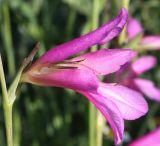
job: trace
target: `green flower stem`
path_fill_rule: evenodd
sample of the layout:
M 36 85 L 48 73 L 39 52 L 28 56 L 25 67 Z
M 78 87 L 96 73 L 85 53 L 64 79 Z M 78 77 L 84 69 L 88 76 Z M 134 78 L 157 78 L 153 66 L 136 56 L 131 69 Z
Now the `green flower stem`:
M 21 118 L 20 114 L 18 110 L 16 110 L 13 114 L 14 126 L 13 124 L 14 130 L 14 146 L 20 146 L 21 138 L 22 129 L 21 128 L 22 124 L 21 126 L 22 122 L 21 124 Z
M 96 131 L 97 133 L 96 128 L 96 123 L 97 125 L 96 119 L 97 119 L 96 117 L 97 111 L 95 107 L 90 103 L 89 104 L 89 146 L 96 146 L 96 140 L 97 142 L 96 136 L 97 138 Z M 92 30 L 98 27 L 99 23 L 99 0 L 93 0 L 92 11 L 91 26 L 91 28 Z M 95 46 L 91 48 L 91 51 L 95 51 L 99 48 L 96 46 Z
M 5 121 L 6 130 L 7 140 L 7 145 L 9 146 L 13 146 L 13 132 L 12 128 L 13 130 L 12 123 L 12 104 L 4 103 L 3 102 L 4 107 L 4 111 Z
M 10 75 L 11 76 L 13 76 L 15 72 L 15 65 L 14 54 L 13 49 L 12 34 L 11 28 L 10 15 L 9 11 L 8 2 L 9 1 L 5 0 L 2 3 L 2 7 L 3 21 L 3 25 L 2 29 L 4 45 L 6 49 L 8 63 L 8 67 Z
M 126 30 L 127 32 L 126 27 L 124 27 L 124 28 L 120 35 L 119 40 L 119 44 L 121 45 L 125 43 L 126 41 L 126 39 L 127 35 L 126 37 L 127 33 Z M 130 0 L 122 0 L 122 6 L 128 10 L 129 6 L 129 4 Z
M 95 138 L 97 138 L 96 142 L 96 146 L 102 146 L 103 144 L 103 128 L 105 124 L 105 121 L 103 116 L 98 110 L 97 115 L 97 122 L 96 127 L 97 125 L 96 129 L 97 127 L 97 137 Z
M 92 27 L 91 28 L 92 30 L 97 28 L 99 25 L 99 11 L 100 13 L 99 6 L 100 8 L 99 4 L 100 6 L 99 1 L 100 0 L 93 0 L 92 4 L 93 2 L 92 9 L 92 16 L 91 25 Z M 91 51 L 96 51 L 97 50 L 97 46 L 93 46 L 95 47 L 92 47 Z
M 8 99 L 8 94 L 6 85 L 5 78 L 4 74 L 2 61 L 1 58 L 1 54 L 0 56 L 0 78 L 2 90 L 3 98 L 3 107 L 4 111 L 5 123 L 6 129 L 7 141 L 7 145 L 9 146 L 13 146 L 13 138 L 12 123 L 12 105 L 14 104 L 10 103 L 9 97 Z
M 94 106 L 93 107 L 92 103 L 89 103 L 89 146 L 95 146 L 96 142 L 95 144 L 96 134 L 96 121 L 95 123 L 96 117 L 96 110 Z

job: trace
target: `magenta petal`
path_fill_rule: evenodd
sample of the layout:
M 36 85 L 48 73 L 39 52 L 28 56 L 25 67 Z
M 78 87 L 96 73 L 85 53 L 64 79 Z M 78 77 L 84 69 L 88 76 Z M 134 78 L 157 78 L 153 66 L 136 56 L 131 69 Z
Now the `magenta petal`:
M 144 32 L 143 31 L 143 28 L 138 20 L 137 20 L 133 18 L 129 18 L 127 29 L 128 34 L 128 38 L 129 40 L 133 38 L 140 33 Z
M 160 49 L 160 36 L 156 35 L 158 36 L 154 35 L 152 36 L 145 36 L 141 41 L 141 43 L 142 47 L 146 49 L 147 50 L 153 50 Z
M 143 97 L 140 93 L 126 87 L 120 85 L 112 84 L 105 84 L 101 83 L 100 87 L 98 89 L 98 93 L 99 93 L 105 97 L 106 97 L 105 99 L 112 101 L 118 108 L 121 114 L 124 119 L 131 120 L 136 119 L 146 114 L 148 110 L 148 105 L 146 101 L 145 101 Z
M 106 119 L 109 123 L 113 130 L 115 137 L 115 142 L 116 144 L 120 144 L 122 140 L 124 129 L 124 122 L 120 112 L 116 105 L 111 101 L 102 96 L 98 94 L 88 93 L 90 92 L 81 93 L 84 95 L 100 110 L 105 117 Z
M 75 39 L 60 45 L 53 48 L 43 55 L 36 63 L 46 63 L 51 62 L 53 63 L 61 61 L 73 55 L 85 50 L 94 45 L 104 43 L 104 39 L 105 41 L 105 43 L 111 39 L 119 34 L 127 21 L 128 15 L 127 11 L 123 8 L 120 13 L 115 19 L 110 22 L 91 32 L 87 34 Z M 117 29 L 120 30 L 115 32 Z M 112 31 L 114 31 L 114 32 L 113 34 Z
M 27 82 L 44 86 L 51 86 L 69 88 L 75 90 L 80 90 L 85 91 L 96 90 L 98 86 L 98 82 L 99 82 L 97 78 L 93 73 L 93 72 L 89 70 L 71 69 L 66 69 L 54 70 L 50 72 L 48 71 L 45 72 L 46 67 L 42 68 L 40 72 L 37 72 L 37 73 L 31 70 L 30 72 L 27 72 L 26 77 L 24 73 L 23 80 L 23 82 Z
M 102 50 L 95 52 L 88 53 L 77 57 L 72 59 L 72 61 L 84 60 L 81 63 L 82 65 L 91 69 L 97 74 L 100 75 L 100 74 L 103 75 L 107 74 L 112 73 L 120 69 L 121 65 L 122 65 L 131 60 L 136 54 L 135 52 L 128 49 L 102 49 Z
M 107 37 L 106 37 L 98 43 L 100 44 L 101 45 L 102 45 L 106 43 L 107 42 L 108 42 L 118 35 L 122 30 L 124 28 L 120 28 L 118 27 L 112 30 L 112 31 L 108 33 Z
M 135 80 L 134 78 L 134 83 L 142 93 L 143 93 L 150 98 L 150 99 L 155 100 L 160 102 L 160 89 L 158 89 L 155 85 L 153 81 L 144 79 L 136 78 Z
M 151 69 L 156 65 L 157 61 L 155 57 L 150 55 L 145 55 L 147 56 L 143 56 L 141 57 L 136 61 L 132 64 L 132 68 L 135 73 L 137 74 L 141 74 Z
M 147 134 L 136 140 L 128 146 L 160 146 L 160 127 L 151 132 Z

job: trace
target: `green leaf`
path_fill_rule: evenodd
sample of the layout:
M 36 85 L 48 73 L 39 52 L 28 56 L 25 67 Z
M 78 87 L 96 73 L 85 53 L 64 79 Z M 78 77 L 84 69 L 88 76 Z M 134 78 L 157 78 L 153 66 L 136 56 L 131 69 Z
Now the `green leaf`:
M 2 91 L 4 98 L 5 101 L 8 102 L 8 95 L 6 83 L 5 78 L 3 67 L 2 59 L 1 58 L 1 53 L 0 56 L 0 79 Z
M 16 91 L 20 81 L 21 77 L 21 76 L 23 72 L 30 64 L 32 62 L 35 55 L 39 49 L 39 45 L 41 44 L 38 43 L 27 58 L 24 60 L 15 78 L 8 91 L 8 96 L 11 103 L 13 103 L 15 101 L 16 95 Z

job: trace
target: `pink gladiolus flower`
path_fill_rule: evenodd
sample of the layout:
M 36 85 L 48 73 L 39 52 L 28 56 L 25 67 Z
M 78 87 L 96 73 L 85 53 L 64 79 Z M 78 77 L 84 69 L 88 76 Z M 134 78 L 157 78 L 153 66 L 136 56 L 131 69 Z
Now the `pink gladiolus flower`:
M 160 47 L 160 35 L 152 35 L 146 36 L 144 35 L 141 40 L 139 45 L 142 49 L 149 50 L 156 50 L 158 49 L 159 51 Z M 140 32 L 141 33 L 143 34 L 144 32 L 143 28 L 139 21 L 133 18 L 130 18 L 128 22 L 127 31 L 128 35 L 128 39 L 130 40 L 137 36 Z
M 151 69 L 156 65 L 156 58 L 154 56 L 146 55 L 147 56 L 143 56 L 131 64 L 131 63 L 124 66 L 121 70 L 117 72 L 117 79 L 118 83 L 119 83 L 128 87 L 136 90 L 141 92 L 148 97 L 153 100 L 159 101 L 160 103 L 160 89 L 159 89 L 155 86 L 153 81 L 145 79 L 139 78 L 138 76 Z M 124 77 L 123 76 L 123 75 L 126 70 L 128 70 L 128 75 Z
M 147 112 L 148 108 L 147 104 L 142 95 L 137 92 L 122 86 L 114 84 L 107 84 L 103 83 L 98 80 L 97 76 L 109 74 L 119 70 L 120 66 L 124 64 L 128 61 L 135 56 L 135 52 L 127 49 L 112 49 L 114 50 L 107 49 L 103 49 L 99 51 L 88 53 L 71 59 L 67 59 L 67 58 L 80 52 L 86 50 L 90 47 L 97 44 L 103 44 L 109 41 L 120 33 L 124 26 L 127 20 L 127 11 L 123 8 L 118 16 L 112 21 L 89 33 L 80 37 L 55 47 L 47 52 L 42 56 L 27 70 L 26 70 L 22 76 L 22 82 L 26 82 L 39 85 L 46 86 L 51 86 L 69 88 L 78 92 L 86 96 L 103 114 L 108 121 L 114 132 L 116 145 L 120 143 L 122 139 L 124 128 L 124 119 L 131 120 L 138 118 L 142 116 Z
M 128 146 L 160 146 L 160 127 L 151 132 L 147 134 L 136 140 Z

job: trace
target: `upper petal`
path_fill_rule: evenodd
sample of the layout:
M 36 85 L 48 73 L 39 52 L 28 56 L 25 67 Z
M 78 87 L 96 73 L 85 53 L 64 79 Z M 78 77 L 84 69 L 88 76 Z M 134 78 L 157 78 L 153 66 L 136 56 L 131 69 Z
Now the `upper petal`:
M 141 44 L 140 44 L 142 48 L 146 49 L 147 50 L 153 50 L 160 49 L 160 36 L 156 35 L 151 35 L 153 36 L 146 36 L 141 40 Z
M 124 119 L 131 120 L 136 119 L 146 114 L 148 110 L 148 105 L 146 101 L 145 101 L 143 97 L 140 93 L 126 87 L 120 85 L 112 84 L 102 84 L 102 82 L 99 88 L 98 87 L 98 92 L 106 98 L 104 99 L 107 99 L 113 102 L 118 108 L 121 114 Z
M 151 132 L 141 137 L 133 142 L 134 143 L 129 144 L 129 146 L 159 146 L 160 144 L 160 127 L 158 127 L 158 128 Z
M 128 24 L 127 27 L 128 39 L 132 39 L 133 38 L 140 33 L 144 32 L 143 31 L 143 28 L 138 20 L 133 18 L 129 18 Z
M 94 93 L 96 94 L 89 92 L 82 92 L 84 93 L 80 92 L 84 95 L 97 107 L 95 108 L 98 108 L 102 113 L 105 117 L 106 119 L 109 123 L 113 130 L 115 138 L 115 142 L 116 144 L 120 144 L 122 140 L 124 129 L 124 122 L 120 112 L 116 105 L 111 101 L 106 99 L 105 101 L 103 96 L 99 94 Z
M 141 57 L 132 64 L 132 68 L 135 73 L 137 74 L 141 74 L 151 69 L 156 65 L 157 61 L 155 57 L 150 55 L 145 55 L 147 56 L 143 56 Z
M 88 53 L 77 57 L 72 59 L 71 61 L 74 61 L 83 60 L 81 64 L 91 69 L 98 75 L 104 75 L 115 72 L 120 69 L 121 65 L 122 65 L 131 60 L 136 54 L 134 51 L 127 49 L 102 49 L 102 50 L 95 52 Z
M 40 57 L 36 63 L 41 63 L 52 62 L 52 63 L 61 61 L 71 56 L 87 49 L 92 46 L 97 44 L 101 44 L 105 43 L 110 40 L 114 37 L 118 35 L 121 31 L 125 24 L 127 20 L 128 16 L 127 10 L 126 10 L 123 8 L 118 16 L 110 22 L 103 25 L 99 28 L 87 34 L 75 39 L 60 45 L 55 47 L 51 49 L 42 56 Z M 114 33 L 111 32 L 113 31 Z
M 98 80 L 94 73 L 93 72 L 89 70 L 73 69 L 60 69 L 48 71 L 49 69 L 46 67 L 42 67 L 40 71 L 37 72 L 37 71 L 32 70 L 23 74 L 22 78 L 22 82 L 26 82 L 39 85 L 46 86 L 51 86 L 69 88 L 75 90 L 80 90 L 85 91 L 96 90 L 98 86 Z
M 133 80 L 134 84 L 137 86 L 140 91 L 150 98 L 150 99 L 155 100 L 160 102 L 160 89 L 158 89 L 155 85 L 153 81 L 144 79 L 137 78 Z

